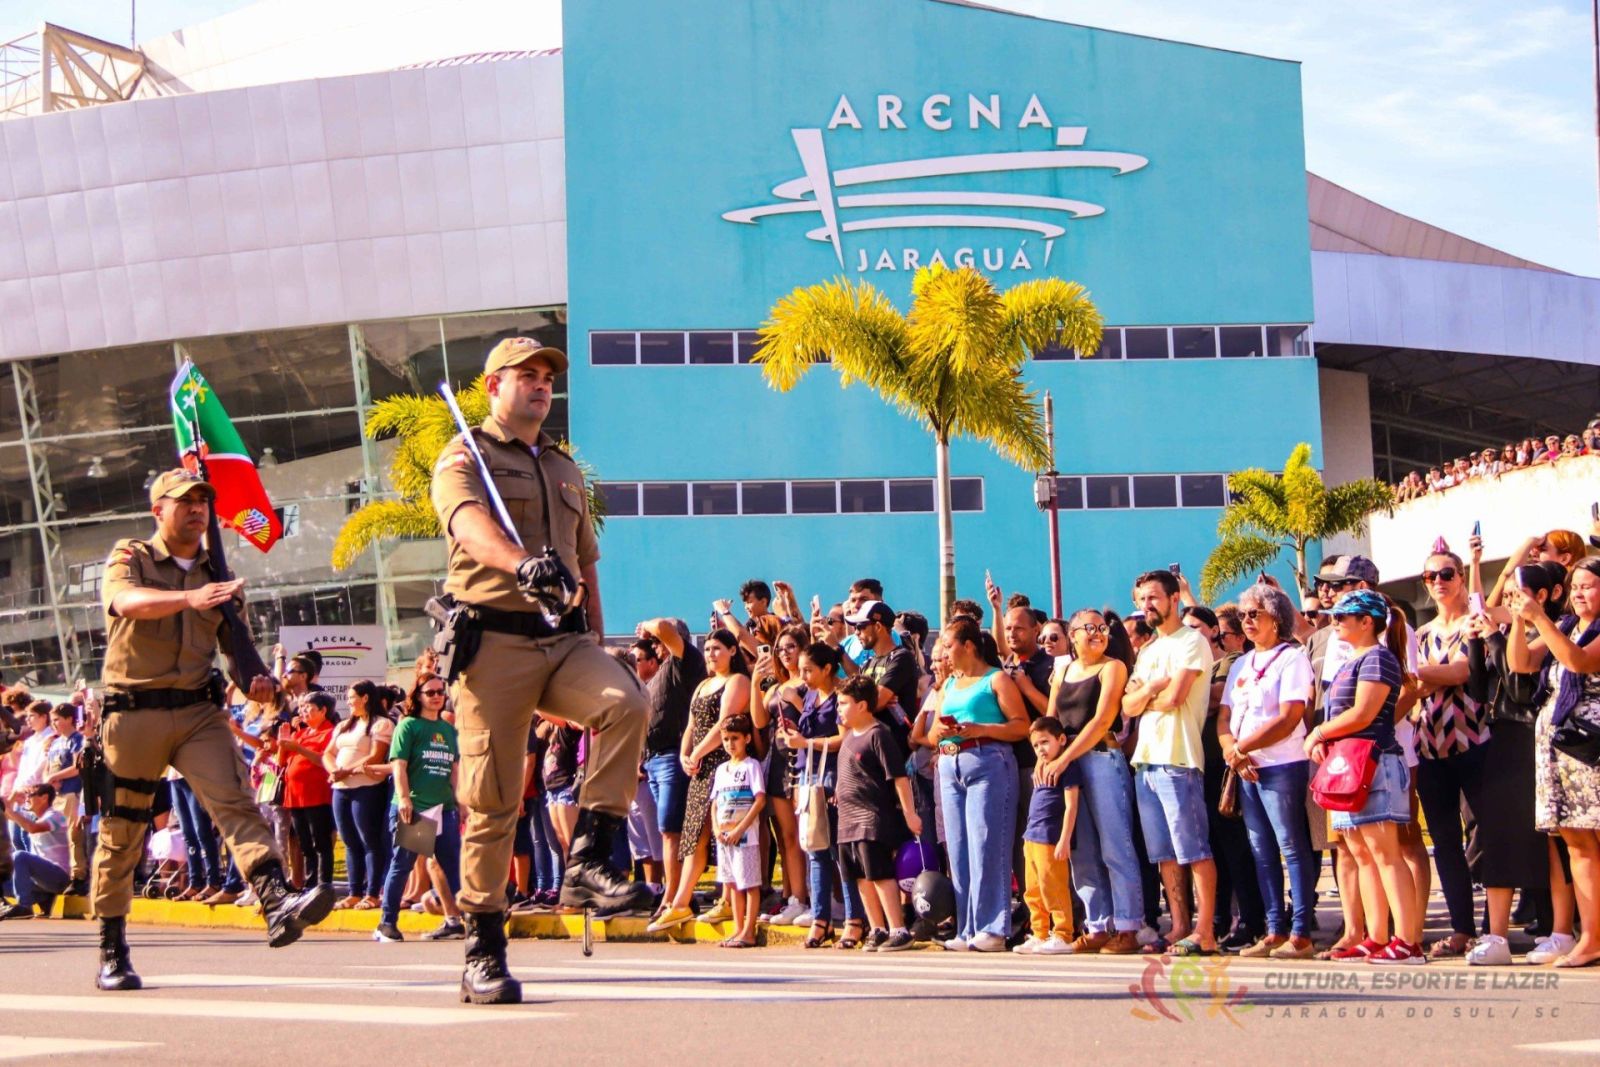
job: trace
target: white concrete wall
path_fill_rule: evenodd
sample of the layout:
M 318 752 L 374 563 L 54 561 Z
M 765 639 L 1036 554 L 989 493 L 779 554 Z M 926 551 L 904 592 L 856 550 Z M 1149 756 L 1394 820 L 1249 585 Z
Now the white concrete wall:
M 1524 538 L 1556 529 L 1569 529 L 1587 536 L 1591 529 L 1590 506 L 1600 498 L 1600 456 L 1586 456 L 1511 472 L 1496 480 L 1477 481 L 1400 505 L 1393 516 L 1374 515 L 1371 528 L 1371 555 L 1386 583 L 1417 576 L 1436 538 L 1443 536 L 1452 549 L 1464 556 L 1474 522 L 1481 522 L 1486 560 L 1505 560 Z
M 566 303 L 566 222 L 561 57 L 550 56 L 429 69 L 387 72 L 142 100 L 0 122 L 0 361 L 61 352 L 303 325 Z
M 1327 484 L 1335 485 L 1373 476 L 1374 468 L 1368 377 L 1363 374 L 1319 367 L 1319 392 L 1322 429 L 1323 476 Z M 1324 554 L 1369 554 L 1369 535 L 1342 535 L 1327 540 L 1323 546 Z

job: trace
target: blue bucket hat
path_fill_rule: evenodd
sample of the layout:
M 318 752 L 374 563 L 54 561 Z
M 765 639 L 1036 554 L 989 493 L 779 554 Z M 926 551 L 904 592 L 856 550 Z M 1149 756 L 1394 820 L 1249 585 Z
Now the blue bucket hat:
M 1331 615 L 1368 615 L 1382 622 L 1387 622 L 1390 613 L 1388 603 L 1382 595 L 1372 590 L 1355 590 L 1344 594 L 1330 610 Z

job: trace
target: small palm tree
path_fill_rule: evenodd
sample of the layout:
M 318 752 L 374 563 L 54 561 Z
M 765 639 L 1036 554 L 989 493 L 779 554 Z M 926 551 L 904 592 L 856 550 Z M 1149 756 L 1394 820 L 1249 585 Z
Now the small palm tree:
M 818 360 L 827 359 L 838 369 L 842 386 L 860 380 L 887 402 L 923 425 L 935 437 L 941 617 L 947 619 L 955 596 L 955 560 L 950 498 L 949 444 L 960 436 L 985 441 L 1006 459 L 1029 471 L 1044 471 L 1051 463 L 1040 404 L 1021 374 L 1026 360 L 1042 347 L 1063 346 L 1090 355 L 1100 346 L 1103 318 L 1081 285 L 1054 278 L 1023 282 L 1002 293 L 976 269 L 932 267 L 916 272 L 910 315 L 904 315 L 871 284 L 844 279 L 794 290 L 773 307 L 754 360 L 761 365 L 768 385 L 788 392 Z
M 399 499 L 369 501 L 347 518 L 334 542 L 331 565 L 340 570 L 348 568 L 365 549 L 375 542 L 399 539 L 430 539 L 444 536 L 430 500 L 432 474 L 441 452 L 460 433 L 442 395 L 412 395 L 390 397 L 376 403 L 369 413 L 364 430 L 374 440 L 398 437 L 398 444 L 389 468 L 390 481 L 400 495 Z M 482 375 L 472 385 L 454 394 L 468 425 L 478 426 L 488 415 L 489 403 Z M 589 512 L 596 534 L 603 528 L 605 509 L 591 469 L 580 459 L 589 498 Z M 563 441 L 563 447 L 577 459 L 575 451 Z
M 1232 473 L 1227 480 L 1232 497 L 1217 527 L 1219 542 L 1205 563 L 1201 575 L 1201 598 L 1210 602 L 1228 585 L 1275 562 L 1286 548 L 1292 549 L 1296 582 L 1301 591 L 1308 587 L 1306 548 L 1312 542 L 1345 533 L 1361 533 L 1370 514 L 1394 508 L 1394 491 L 1376 479 L 1363 479 L 1330 488 L 1311 464 L 1312 446 L 1302 442 L 1292 450 L 1281 476 L 1257 467 Z

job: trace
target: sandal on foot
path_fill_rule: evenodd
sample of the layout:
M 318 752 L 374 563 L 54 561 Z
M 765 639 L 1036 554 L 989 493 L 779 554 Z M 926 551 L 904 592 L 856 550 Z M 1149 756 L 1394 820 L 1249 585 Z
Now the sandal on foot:
M 1169 947 L 1169 954 L 1176 957 L 1207 956 L 1215 956 L 1219 954 L 1216 948 L 1205 949 L 1196 938 L 1183 938 Z
M 1170 945 L 1166 939 L 1158 937 L 1155 941 L 1141 947 L 1140 954 L 1149 955 L 1163 955 L 1168 953 Z
M 845 920 L 845 932 L 836 943 L 834 947 L 841 950 L 848 950 L 857 948 L 865 937 L 865 924 L 860 920 Z
M 812 924 L 809 935 L 803 944 L 806 949 L 815 949 L 823 947 L 832 934 L 831 923 L 818 921 Z
M 731 949 L 746 949 L 755 947 L 754 943 L 740 939 L 736 937 L 731 937 L 719 943 L 719 947 Z
M 1432 960 L 1439 960 L 1464 957 L 1470 947 L 1471 939 L 1467 934 L 1453 933 L 1447 937 L 1434 942 L 1427 950 L 1427 959 Z

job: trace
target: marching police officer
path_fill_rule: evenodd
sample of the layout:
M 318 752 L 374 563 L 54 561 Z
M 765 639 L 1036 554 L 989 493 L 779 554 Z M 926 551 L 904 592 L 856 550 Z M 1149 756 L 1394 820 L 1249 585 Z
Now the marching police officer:
M 335 896 L 330 885 L 295 894 L 287 884 L 275 842 L 248 789 L 246 770 L 220 705 L 224 695 L 221 675 L 213 668 L 226 601 L 242 605 L 242 580 L 214 582 L 203 542 L 215 496 L 214 487 L 185 469 L 161 473 L 151 485 L 150 499 L 158 530 L 150 540 L 125 539 L 117 542 L 108 559 L 101 586 L 108 634 L 99 729 L 108 774 L 93 868 L 92 904 L 101 924 L 101 965 L 96 985 L 103 990 L 138 990 L 142 983 L 130 964 L 125 928 L 136 867 L 142 857 L 153 797 L 169 764 L 183 774 L 222 831 L 235 862 L 257 891 L 267 923 L 269 945 L 287 945 L 328 914 Z M 275 685 L 268 676 L 251 679 L 250 699 L 270 701 Z
M 459 800 L 470 809 L 462 831 L 460 904 L 469 926 L 461 1000 L 474 1003 L 517 1003 L 522 991 L 505 964 L 506 883 L 522 789 L 522 767 L 535 708 L 592 731 L 578 817 L 562 887 L 561 904 L 606 912 L 649 907 L 649 887 L 631 882 L 611 864 L 612 840 L 623 826 L 634 790 L 647 720 L 647 705 L 635 678 L 602 650 L 596 635 L 604 633 L 596 565 L 599 555 L 580 469 L 541 429 L 551 407 L 554 383 L 569 365 L 565 353 L 521 337 L 503 340 L 490 351 L 484 367 L 491 414 L 471 435 L 524 550 L 508 535 L 467 440 L 461 435 L 443 451 L 434 471 L 431 499 L 448 539 L 449 569 L 445 591 L 465 606 L 479 646 L 459 672 L 454 704 L 462 758 Z M 574 592 L 586 610 L 570 610 Z

